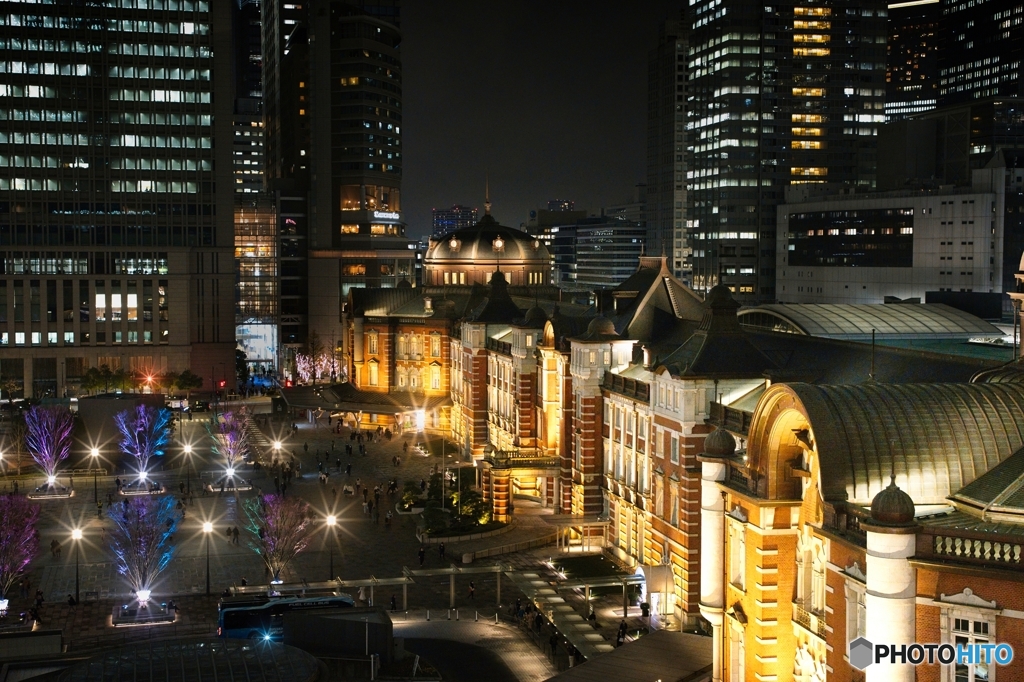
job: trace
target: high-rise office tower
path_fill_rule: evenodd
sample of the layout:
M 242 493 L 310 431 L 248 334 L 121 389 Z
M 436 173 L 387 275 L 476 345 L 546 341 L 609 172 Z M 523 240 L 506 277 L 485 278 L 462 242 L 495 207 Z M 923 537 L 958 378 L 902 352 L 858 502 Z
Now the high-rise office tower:
M 295 350 L 306 344 L 313 331 L 325 345 L 340 349 L 342 303 L 351 287 L 395 287 L 404 281 L 415 285 L 417 252 L 416 243 L 406 238 L 401 212 L 401 171 L 402 85 L 397 0 L 357 2 L 322 0 L 296 4 L 273 0 L 263 3 L 264 81 L 268 186 L 277 193 L 281 234 L 281 343 Z
M 688 147 L 690 151 L 688 233 L 692 249 L 693 287 L 704 292 L 720 282 L 729 286 L 741 303 L 775 300 L 776 211 L 786 185 L 813 182 L 873 186 L 875 169 L 875 135 L 884 118 L 886 35 L 886 3 L 880 0 L 786 0 L 770 3 L 747 0 L 696 0 L 688 6 L 690 90 Z
M 241 193 L 258 193 L 263 191 L 264 141 L 262 114 L 262 72 L 261 13 L 259 0 L 233 0 L 234 58 L 235 96 L 233 121 L 235 127 L 233 157 L 235 180 L 235 191 Z
M 940 84 L 939 89 L 939 106 L 963 103 L 982 98 L 997 97 L 1024 97 L 1024 4 L 1024 0 L 942 0 L 942 34 L 943 48 L 939 53 Z
M 685 24 L 680 21 L 667 21 L 661 26 L 657 46 L 648 53 L 647 155 L 646 216 L 647 234 L 646 249 L 649 254 L 665 253 L 675 275 L 689 283 L 688 250 L 684 233 L 687 191 L 686 168 L 686 92 L 687 48 Z
M 552 199 L 547 201 L 547 210 L 551 212 L 570 212 L 575 210 L 575 203 L 573 200 L 557 199 Z
M 931 110 L 936 107 L 939 86 L 938 55 L 941 9 L 940 0 L 914 0 L 907 2 L 892 2 L 888 8 L 889 35 L 886 76 L 886 98 L 885 109 L 887 121 L 899 120 L 913 114 Z
M 459 205 L 454 205 L 450 208 L 432 210 L 432 229 L 431 236 L 440 237 L 455 230 L 473 226 L 478 222 L 478 209 Z
M 73 394 L 87 368 L 105 365 L 142 374 L 193 371 L 210 383 L 233 375 L 235 343 L 232 313 L 234 302 L 233 233 L 231 4 L 201 0 L 179 0 L 175 2 L 7 3 L 0 24 L 0 342 L 0 380 L 12 380 L 29 396 Z

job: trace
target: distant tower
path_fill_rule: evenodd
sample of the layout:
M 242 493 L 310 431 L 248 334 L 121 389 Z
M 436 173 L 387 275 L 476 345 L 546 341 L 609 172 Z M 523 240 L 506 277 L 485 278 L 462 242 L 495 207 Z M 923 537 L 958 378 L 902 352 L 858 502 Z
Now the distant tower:
M 491 204 L 489 196 L 489 178 L 485 178 L 485 215 L 491 215 Z

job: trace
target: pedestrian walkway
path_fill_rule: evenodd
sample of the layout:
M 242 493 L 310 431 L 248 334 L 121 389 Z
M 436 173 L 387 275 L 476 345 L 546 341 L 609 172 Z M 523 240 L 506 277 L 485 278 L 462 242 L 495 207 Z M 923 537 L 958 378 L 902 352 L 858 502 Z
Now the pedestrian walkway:
M 496 625 L 492 618 L 474 623 L 471 612 L 463 612 L 459 621 L 433 618 L 429 623 L 425 619 L 425 611 L 410 612 L 408 617 L 397 613 L 394 619 L 394 633 L 395 637 L 452 640 L 483 647 L 496 653 L 521 682 L 542 682 L 559 672 L 548 659 L 541 654 L 531 640 L 515 627 L 502 622 Z

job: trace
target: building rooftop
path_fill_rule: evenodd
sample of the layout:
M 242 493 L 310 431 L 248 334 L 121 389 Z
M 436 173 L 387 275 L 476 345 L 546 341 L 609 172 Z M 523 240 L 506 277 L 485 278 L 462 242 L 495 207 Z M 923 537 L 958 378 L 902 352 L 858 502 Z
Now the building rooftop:
M 847 340 L 871 340 L 873 330 L 876 340 L 895 339 L 945 339 L 1000 338 L 1004 335 L 997 327 L 977 317 L 943 304 L 770 304 L 742 310 L 738 313 L 740 324 L 748 328 Z
M 1024 446 L 1024 386 L 1017 384 L 883 384 L 873 382 L 851 385 L 776 384 L 766 392 L 755 412 L 755 423 L 770 406 L 788 399 L 801 406 L 812 426 L 814 446 L 818 454 L 823 498 L 865 505 L 889 484 L 891 474 L 895 473 L 897 485 L 919 504 L 942 504 L 952 494 L 984 475 Z M 747 453 L 753 458 L 771 457 L 766 444 L 756 447 L 752 441 Z

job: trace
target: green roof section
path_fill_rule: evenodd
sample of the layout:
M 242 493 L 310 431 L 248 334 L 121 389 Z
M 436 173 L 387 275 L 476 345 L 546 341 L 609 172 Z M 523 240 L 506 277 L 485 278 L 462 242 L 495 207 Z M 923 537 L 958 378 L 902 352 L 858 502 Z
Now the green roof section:
M 745 309 L 738 312 L 740 324 L 751 330 L 784 332 L 811 336 L 858 341 L 870 340 L 874 330 L 876 340 L 957 340 L 1002 338 L 1003 332 L 992 324 L 970 314 L 944 304 L 769 304 Z

